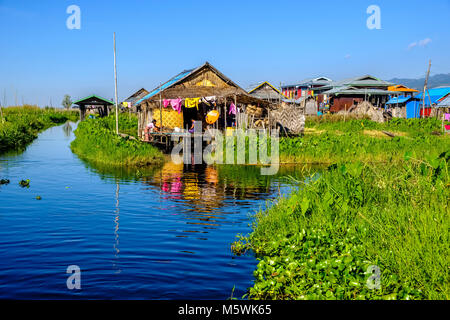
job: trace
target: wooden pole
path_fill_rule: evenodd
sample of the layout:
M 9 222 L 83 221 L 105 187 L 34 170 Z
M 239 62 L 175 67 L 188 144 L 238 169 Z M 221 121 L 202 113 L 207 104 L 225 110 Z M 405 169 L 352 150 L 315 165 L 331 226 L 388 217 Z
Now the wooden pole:
M 116 58 L 116 40 L 115 31 L 114 33 L 114 69 L 115 87 L 115 101 L 116 119 L 116 133 L 118 136 L 119 132 L 119 127 L 118 122 L 119 118 L 118 111 L 118 102 L 117 83 L 117 77 Z
M 227 125 L 227 111 L 226 107 L 227 101 L 226 97 L 224 97 L 224 129 L 226 133 Z
M 162 84 L 160 83 L 159 91 L 160 101 L 160 132 L 162 132 L 163 125 L 162 112 L 162 97 L 161 93 L 162 87 L 161 89 Z
M 427 87 L 429 76 L 431 65 L 431 60 L 429 60 L 429 63 L 427 72 L 424 85 L 423 95 L 422 112 L 422 116 L 424 116 L 425 102 L 425 96 L 427 91 Z M 431 105 L 430 106 L 431 108 Z M 419 115 L 420 117 L 420 114 Z
M 237 106 L 237 97 L 238 96 L 234 95 L 234 101 L 236 112 L 235 118 L 236 122 L 236 129 L 238 129 L 238 120 L 239 114 Z

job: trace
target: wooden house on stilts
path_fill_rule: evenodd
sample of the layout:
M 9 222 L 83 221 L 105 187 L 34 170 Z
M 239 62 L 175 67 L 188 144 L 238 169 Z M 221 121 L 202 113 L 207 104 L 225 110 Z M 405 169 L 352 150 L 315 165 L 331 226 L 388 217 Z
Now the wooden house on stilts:
M 265 110 L 260 116 L 267 117 L 268 102 L 252 96 L 206 61 L 202 66 L 189 70 L 185 70 L 159 86 L 135 102 L 133 107 L 138 115 L 138 134 L 141 139 L 145 141 L 145 133 L 148 126 L 152 121 L 156 120 L 156 125 L 160 130 L 160 134 L 169 133 L 183 129 L 189 129 L 194 121 L 201 121 L 203 129 L 207 127 L 223 130 L 227 128 L 247 128 L 253 125 L 248 121 L 256 121 L 247 115 L 246 110 L 248 105 L 257 106 Z M 216 122 L 207 121 L 207 113 L 215 110 L 219 116 Z

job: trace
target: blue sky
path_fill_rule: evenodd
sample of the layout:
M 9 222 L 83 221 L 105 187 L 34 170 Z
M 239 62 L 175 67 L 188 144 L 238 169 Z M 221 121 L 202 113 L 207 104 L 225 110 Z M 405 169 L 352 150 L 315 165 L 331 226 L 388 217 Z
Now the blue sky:
M 0 0 L 0 101 L 9 105 L 22 102 L 42 105 L 60 106 L 64 93 L 70 94 L 74 100 L 93 93 L 108 98 L 114 98 L 113 31 L 117 38 L 118 83 L 119 101 L 143 86 L 149 90 L 182 70 L 198 66 L 207 60 L 244 88 L 256 82 L 267 80 L 275 84 L 296 82 L 306 78 L 324 75 L 336 80 L 368 73 L 384 79 L 396 77 L 423 77 L 426 71 L 428 59 L 432 59 L 432 74 L 450 72 L 450 0 L 419 1 L 415 0 L 403 1 L 357 0 L 335 1 L 233 1 L 188 1 L 100 1 L 88 0 L 54 1 L 46 0 L 34 1 Z M 70 30 L 66 27 L 67 7 L 73 4 L 79 6 L 81 11 L 81 30 Z M 369 30 L 366 25 L 368 5 L 379 5 L 381 12 L 381 30 Z

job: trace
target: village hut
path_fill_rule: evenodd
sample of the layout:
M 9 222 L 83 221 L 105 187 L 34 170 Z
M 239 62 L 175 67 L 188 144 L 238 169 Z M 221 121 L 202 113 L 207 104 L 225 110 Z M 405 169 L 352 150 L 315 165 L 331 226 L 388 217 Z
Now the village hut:
M 141 88 L 135 92 L 123 101 L 123 105 L 129 108 L 132 108 L 136 101 L 137 101 L 142 98 L 149 93 L 145 88 Z
M 90 95 L 90 96 L 77 100 L 73 104 L 77 106 L 80 110 L 80 120 L 82 121 L 85 119 L 86 113 L 90 113 L 95 111 L 98 113 L 99 117 L 103 117 L 108 116 L 110 110 L 109 109 L 114 103 L 111 101 L 96 95 Z
M 245 128 L 254 125 L 255 117 L 250 118 L 246 111 L 248 106 L 252 106 L 263 109 L 259 117 L 267 117 L 269 102 L 257 98 L 250 95 L 243 89 L 207 62 L 201 66 L 193 69 L 185 70 L 159 86 L 134 103 L 134 107 L 138 115 L 138 133 L 140 138 L 145 137 L 145 131 L 148 124 L 154 120 L 156 121 L 156 126 L 160 128 L 162 133 L 168 133 L 182 129 L 190 129 L 192 121 L 201 121 L 204 128 L 208 127 L 224 130 L 228 128 Z M 219 119 L 211 125 L 206 122 L 206 114 L 212 110 L 217 110 L 219 114 Z
M 274 103 L 280 103 L 280 101 L 287 98 L 286 96 L 281 93 L 278 89 L 268 82 L 264 81 L 256 85 L 251 86 L 248 90 L 248 93 L 253 96 L 260 99 L 268 101 Z

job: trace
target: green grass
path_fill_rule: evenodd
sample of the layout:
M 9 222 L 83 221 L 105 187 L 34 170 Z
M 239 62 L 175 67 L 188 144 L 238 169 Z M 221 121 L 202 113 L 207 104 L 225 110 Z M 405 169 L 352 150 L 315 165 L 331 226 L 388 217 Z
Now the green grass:
M 441 121 L 434 119 L 394 119 L 387 123 L 378 123 L 365 119 L 351 119 L 345 122 L 341 121 L 340 116 L 330 116 L 323 118 L 313 118 L 307 120 L 305 133 L 304 137 L 290 138 L 280 138 L 280 163 L 332 163 L 346 161 L 381 162 L 401 161 L 405 152 L 411 152 L 413 157 L 422 158 L 427 155 L 437 156 L 441 153 L 450 149 L 450 135 L 434 135 L 433 132 L 439 132 L 441 128 Z M 383 134 L 382 131 L 394 132 L 397 136 L 393 138 Z
M 78 120 L 79 116 L 78 112 L 69 110 L 49 108 L 40 108 L 36 106 L 25 105 L 14 107 L 2 108 L 3 115 L 3 119 L 0 118 L 0 153 L 16 150 L 22 150 L 37 137 L 38 133 L 50 127 L 64 123 L 69 120 L 74 121 Z
M 161 151 L 152 145 L 135 140 L 120 137 L 115 134 L 115 114 L 109 116 L 104 118 L 90 119 L 81 122 L 75 132 L 76 139 L 71 144 L 71 148 L 79 157 L 92 163 L 115 166 L 133 166 L 137 167 L 160 163 L 164 162 L 164 157 Z M 120 114 L 119 125 L 119 132 L 131 134 L 137 131 L 137 119 L 133 116 L 126 114 Z
M 448 169 L 449 153 L 437 158 L 429 157 L 426 161 L 412 158 L 407 154 L 402 164 L 376 165 L 359 163 L 333 165 L 319 174 L 315 174 L 301 184 L 300 188 L 288 197 L 280 199 L 266 211 L 260 212 L 255 216 L 252 233 L 246 237 L 241 236 L 232 246 L 234 252 L 241 253 L 250 249 L 257 255 L 260 261 L 254 273 L 255 283 L 247 292 L 250 299 L 446 299 L 450 298 L 449 256 L 449 217 L 450 181 Z M 366 284 L 370 276 L 367 272 L 370 265 L 376 265 L 381 269 L 380 289 L 369 289 Z

